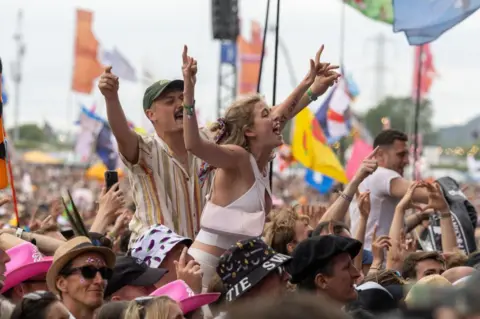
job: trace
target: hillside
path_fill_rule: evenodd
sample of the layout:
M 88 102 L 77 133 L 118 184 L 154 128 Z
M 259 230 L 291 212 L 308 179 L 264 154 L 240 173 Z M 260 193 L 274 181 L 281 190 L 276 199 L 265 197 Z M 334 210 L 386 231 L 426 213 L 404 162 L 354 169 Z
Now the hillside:
M 437 139 L 438 143 L 445 147 L 449 147 L 469 145 L 473 144 L 476 140 L 474 138 L 472 134 L 476 131 L 480 134 L 480 116 L 478 116 L 463 125 L 458 125 L 440 128 L 437 132 Z

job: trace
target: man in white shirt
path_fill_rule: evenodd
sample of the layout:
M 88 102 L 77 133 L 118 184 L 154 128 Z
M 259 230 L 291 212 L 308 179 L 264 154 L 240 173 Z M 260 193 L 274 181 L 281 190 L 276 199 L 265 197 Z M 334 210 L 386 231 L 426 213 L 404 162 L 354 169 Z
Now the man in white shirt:
M 372 237 L 375 225 L 378 224 L 377 233 L 377 237 L 384 235 L 388 235 L 393 218 L 396 205 L 405 194 L 412 182 L 403 178 L 404 169 L 409 163 L 408 138 L 406 134 L 400 131 L 390 129 L 383 131 L 375 137 L 373 148 L 379 147 L 375 157 L 379 165 L 378 169 L 364 180 L 359 187 L 360 192 L 370 191 L 371 207 L 364 244 L 364 249 L 371 250 L 372 241 Z M 359 212 L 355 201 L 350 206 L 351 229 L 353 234 L 357 231 Z M 428 191 L 424 188 L 416 188 L 413 197 L 414 201 L 422 203 L 428 203 Z M 424 218 L 425 214 L 421 214 L 417 220 L 419 221 Z

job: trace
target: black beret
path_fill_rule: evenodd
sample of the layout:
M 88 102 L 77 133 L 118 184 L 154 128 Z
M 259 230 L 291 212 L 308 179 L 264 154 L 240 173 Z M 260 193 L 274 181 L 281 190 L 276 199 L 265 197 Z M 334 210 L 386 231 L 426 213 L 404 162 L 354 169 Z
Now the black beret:
M 324 266 L 334 257 L 342 253 L 347 253 L 353 258 L 358 255 L 358 254 L 362 248 L 362 243 L 354 239 L 341 236 L 331 235 L 325 236 L 318 236 L 306 239 L 297 246 L 292 255 L 293 258 L 288 268 L 289 271 L 292 277 L 291 280 L 292 284 L 297 284 L 301 282 L 318 269 Z

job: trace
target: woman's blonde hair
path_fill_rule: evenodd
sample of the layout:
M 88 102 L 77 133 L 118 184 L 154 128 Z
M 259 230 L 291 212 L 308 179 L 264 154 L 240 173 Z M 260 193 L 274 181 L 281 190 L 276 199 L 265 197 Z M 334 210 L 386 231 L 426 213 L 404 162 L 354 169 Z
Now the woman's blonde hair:
M 148 299 L 133 300 L 129 302 L 129 306 L 125 311 L 124 318 L 133 319 L 169 319 L 169 307 L 172 303 L 177 304 L 174 300 L 167 296 L 160 296 Z
M 265 224 L 264 231 L 264 241 L 277 252 L 288 255 L 289 253 L 287 247 L 288 244 L 294 242 L 296 237 L 296 223 L 299 218 L 297 213 L 291 208 L 286 208 L 274 209 L 271 214 L 271 218 L 269 222 Z
M 225 113 L 225 116 L 221 118 L 210 127 L 211 132 L 215 133 L 215 142 L 219 144 L 232 144 L 240 146 L 248 150 L 249 148 L 248 141 L 245 135 L 245 131 L 253 126 L 254 120 L 253 114 L 256 103 L 263 101 L 263 97 L 259 94 L 255 93 L 241 98 L 235 101 L 232 105 L 228 107 Z
M 255 104 L 263 100 L 263 97 L 259 94 L 251 94 L 237 100 L 226 110 L 224 117 L 220 118 L 210 126 L 210 130 L 214 135 L 214 141 L 218 144 L 231 144 L 240 146 L 248 151 L 249 151 L 249 144 L 244 132 L 253 126 L 254 120 L 254 115 L 253 115 Z M 204 162 L 201 167 L 198 175 L 200 183 L 203 184 L 210 171 L 215 168 Z

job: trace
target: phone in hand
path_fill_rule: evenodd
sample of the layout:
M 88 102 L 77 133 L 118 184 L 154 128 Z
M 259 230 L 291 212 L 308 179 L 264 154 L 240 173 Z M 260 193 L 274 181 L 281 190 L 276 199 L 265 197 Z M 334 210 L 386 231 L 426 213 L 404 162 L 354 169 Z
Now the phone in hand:
M 106 188 L 107 192 L 109 191 L 111 187 L 117 183 L 118 183 L 118 175 L 117 171 L 113 170 L 109 170 L 104 173 L 105 178 Z

